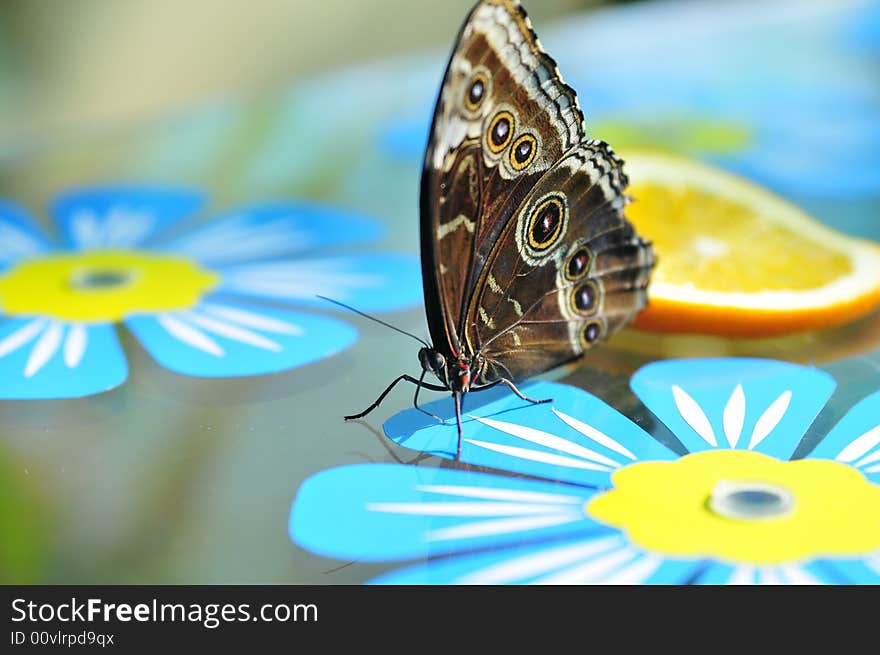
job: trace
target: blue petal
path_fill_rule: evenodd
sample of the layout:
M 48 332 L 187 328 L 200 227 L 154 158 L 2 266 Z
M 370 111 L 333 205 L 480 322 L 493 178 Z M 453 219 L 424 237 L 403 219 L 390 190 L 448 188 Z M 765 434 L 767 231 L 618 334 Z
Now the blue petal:
M 536 399 L 553 398 L 553 403 L 534 405 L 517 397 L 505 387 L 467 394 L 464 399 L 462 427 L 463 433 L 461 462 L 589 486 L 609 487 L 611 472 L 636 460 L 671 460 L 677 456 L 607 404 L 581 389 L 557 383 L 537 382 L 524 386 L 520 391 Z M 385 434 L 395 442 L 410 449 L 450 458 L 455 457 L 458 441 L 453 402 L 447 398 L 426 405 L 424 409 L 443 418 L 445 425 L 415 409 L 406 410 L 392 417 L 384 425 Z
M 648 408 L 674 433 L 691 453 L 712 448 L 730 448 L 732 439 L 737 449 L 752 449 L 784 460 L 789 459 L 808 428 L 827 401 L 836 386 L 834 379 L 826 373 L 813 368 L 778 361 L 751 359 L 694 359 L 657 362 L 643 367 L 632 378 L 631 387 Z M 729 403 L 733 416 L 737 386 L 742 386 L 745 410 L 739 434 L 725 431 L 723 416 Z M 683 403 L 700 408 L 689 413 Z M 689 421 L 684 418 L 683 413 L 690 416 Z M 729 428 L 738 422 L 730 421 Z
M 696 582 L 701 585 L 730 585 L 807 584 L 836 584 L 840 581 L 828 572 L 819 562 L 794 562 L 789 564 L 773 565 L 760 565 L 742 564 L 738 566 L 719 562 L 714 562 L 701 573 Z
M 545 482 L 512 478 L 467 471 L 387 464 L 362 464 L 325 470 L 307 479 L 301 486 L 292 506 L 289 529 L 292 540 L 307 550 L 328 557 L 374 561 L 427 557 L 470 549 L 594 531 L 607 531 L 586 516 L 582 508 L 592 495 L 590 491 Z
M 378 221 L 347 211 L 316 204 L 283 202 L 274 204 L 263 204 L 242 208 L 222 215 L 208 224 L 166 245 L 163 249 L 189 256 L 208 266 L 246 262 L 323 249 L 327 247 L 370 241 L 383 234 Z
M 850 410 L 808 456 L 812 458 L 830 459 L 854 466 L 864 473 L 868 479 L 880 485 L 880 390 L 863 399 Z
M 374 579 L 370 583 L 389 585 L 459 584 L 682 584 L 692 577 L 700 563 L 695 560 L 667 560 L 655 555 L 650 555 L 632 546 L 621 536 L 610 530 L 601 530 L 589 536 L 515 548 L 499 549 L 475 555 L 445 558 L 391 572 Z
M 421 304 L 423 299 L 420 262 L 416 256 L 386 253 L 313 258 L 300 258 L 249 264 L 218 269 L 223 281 L 220 290 L 247 296 L 305 304 L 325 309 L 335 308 L 326 301 L 317 297 L 319 295 L 349 304 L 358 309 L 369 312 L 398 310 Z
M 153 316 L 133 317 L 125 323 L 159 364 L 177 373 L 197 377 L 235 377 L 260 375 L 288 370 L 326 358 L 347 348 L 356 340 L 357 332 L 352 326 L 332 318 L 294 312 L 262 308 L 246 308 L 236 304 L 207 301 L 193 310 Z
M 818 562 L 828 568 L 829 572 L 837 575 L 842 583 L 847 584 L 870 585 L 880 585 L 880 549 L 874 555 L 863 559 L 825 559 Z
M 34 224 L 25 211 L 13 204 L 0 200 L 0 270 L 17 260 L 31 256 L 48 249 L 49 245 L 41 232 Z
M 142 245 L 186 216 L 196 211 L 204 203 L 201 194 L 186 190 L 117 186 L 87 188 L 63 194 L 54 201 L 52 210 L 65 244 L 76 249 L 130 248 Z
M 104 392 L 122 384 L 127 377 L 127 363 L 113 326 L 101 324 L 89 325 L 68 325 L 38 318 L 8 320 L 0 325 L 0 399 L 50 399 L 77 398 Z

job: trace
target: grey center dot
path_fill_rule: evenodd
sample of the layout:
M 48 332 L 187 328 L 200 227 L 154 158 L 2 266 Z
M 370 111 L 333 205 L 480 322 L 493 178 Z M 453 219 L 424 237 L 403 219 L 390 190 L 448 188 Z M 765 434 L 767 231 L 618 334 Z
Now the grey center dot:
M 110 290 L 126 286 L 133 280 L 134 275 L 131 271 L 108 269 L 86 269 L 88 270 L 79 271 L 74 274 L 71 279 L 71 286 L 80 290 Z
M 737 520 L 750 521 L 780 518 L 793 511 L 795 504 L 794 494 L 784 487 L 762 482 L 734 481 L 721 480 L 713 489 L 707 505 L 713 512 L 722 517 Z

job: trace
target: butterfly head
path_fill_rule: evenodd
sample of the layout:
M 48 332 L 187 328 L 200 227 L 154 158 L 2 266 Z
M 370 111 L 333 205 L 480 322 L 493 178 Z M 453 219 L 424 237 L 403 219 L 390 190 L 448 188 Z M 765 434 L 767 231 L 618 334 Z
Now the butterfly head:
M 441 353 L 434 349 L 425 347 L 420 349 L 418 355 L 420 364 L 423 370 L 431 372 L 435 374 L 442 379 L 441 372 L 446 368 L 446 359 Z
M 453 360 L 449 360 L 440 352 L 432 348 L 422 348 L 419 352 L 419 359 L 423 370 L 433 373 L 451 390 L 467 393 L 473 384 L 479 381 L 485 367 L 485 361 L 483 357 L 479 356 L 471 358 L 462 355 Z

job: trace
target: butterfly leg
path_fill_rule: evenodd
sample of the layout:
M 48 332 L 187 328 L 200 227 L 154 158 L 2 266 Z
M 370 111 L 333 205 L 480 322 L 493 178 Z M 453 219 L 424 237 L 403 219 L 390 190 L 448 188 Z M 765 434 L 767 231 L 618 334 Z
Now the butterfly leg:
M 442 418 L 426 410 L 419 406 L 418 401 L 420 391 L 423 385 L 424 387 L 423 381 L 427 371 L 423 370 L 416 386 L 413 402 L 414 407 L 421 412 L 435 419 L 439 422 L 445 424 L 445 420 Z
M 437 391 L 446 391 L 446 387 L 441 387 L 418 380 L 408 375 L 404 374 L 395 379 L 366 410 L 361 413 L 344 417 L 345 420 L 353 420 L 361 418 L 365 416 L 377 408 L 394 387 L 401 381 L 406 381 L 416 385 L 422 387 Z
M 500 382 L 505 384 L 507 386 L 520 398 L 533 404 L 541 404 L 545 403 L 552 402 L 553 398 L 543 399 L 539 400 L 531 398 L 523 394 L 515 385 L 511 380 L 505 378 L 501 378 Z
M 463 433 L 461 415 L 461 394 L 457 391 L 453 391 L 458 436 L 456 456 L 455 457 L 455 461 L 459 461 L 461 456 L 462 443 Z

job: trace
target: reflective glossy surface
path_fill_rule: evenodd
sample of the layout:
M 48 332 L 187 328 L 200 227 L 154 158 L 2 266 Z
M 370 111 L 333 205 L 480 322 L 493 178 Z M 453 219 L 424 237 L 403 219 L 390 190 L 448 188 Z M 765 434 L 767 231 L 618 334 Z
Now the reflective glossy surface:
M 296 369 L 253 377 L 201 379 L 180 375 L 158 365 L 130 332 L 120 333 L 130 372 L 124 385 L 83 399 L 0 401 L 0 518 L 9 546 L 0 565 L 3 581 L 74 583 L 359 583 L 392 569 L 387 564 L 347 563 L 314 556 L 292 544 L 286 532 L 290 505 L 303 479 L 319 471 L 345 464 L 413 459 L 413 453 L 389 445 L 379 431 L 384 420 L 411 406 L 412 389 L 397 389 L 367 420 L 345 423 L 341 416 L 362 410 L 400 373 L 419 374 L 417 341 L 316 302 L 308 311 L 355 325 L 360 336 L 348 350 Z M 880 35 L 862 28 L 879 10 L 866 2 L 799 5 L 796 25 L 776 3 L 686 4 L 642 4 L 595 12 L 539 32 L 580 97 L 591 133 L 622 149 L 628 144 L 668 147 L 738 171 L 797 202 L 816 217 L 850 233 L 880 240 L 880 132 L 880 95 L 876 83 Z M 447 52 L 439 51 L 341 72 L 250 101 L 222 104 L 143 130 L 86 137 L 0 166 L 0 196 L 37 210 L 59 192 L 87 183 L 123 180 L 201 189 L 211 201 L 192 221 L 199 226 L 235 206 L 280 199 L 311 200 L 378 218 L 386 234 L 372 246 L 376 251 L 418 254 L 418 182 L 428 121 Z M 718 338 L 624 332 L 580 364 L 543 376 L 589 390 L 675 450 L 678 442 L 629 390 L 630 375 L 643 364 L 672 357 L 751 356 L 814 364 L 835 377 L 838 388 L 794 454 L 806 452 L 851 407 L 880 386 L 880 315 L 875 314 L 843 328 L 782 338 L 736 341 Z M 381 314 L 402 329 L 428 337 L 421 307 Z M 422 465 L 451 466 L 437 457 Z M 94 282 L 114 281 L 100 270 Z

